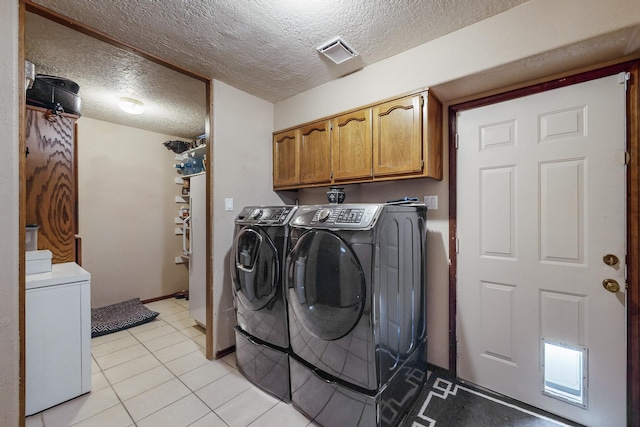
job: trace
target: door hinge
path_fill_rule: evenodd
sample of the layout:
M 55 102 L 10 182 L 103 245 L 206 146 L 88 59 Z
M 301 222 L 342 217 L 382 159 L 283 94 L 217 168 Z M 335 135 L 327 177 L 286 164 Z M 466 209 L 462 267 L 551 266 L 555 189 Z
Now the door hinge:
M 456 238 L 455 243 L 455 248 L 456 254 L 459 254 L 459 240 L 460 239 Z
M 625 281 L 625 289 L 628 289 L 628 256 L 629 255 L 625 254 L 625 277 L 624 275 Z
M 458 142 L 460 135 L 459 136 L 456 132 L 456 140 L 455 145 L 457 151 L 458 148 Z
M 618 74 L 619 82 L 620 84 L 624 84 L 626 91 L 628 88 L 628 83 L 630 79 L 631 75 L 630 72 L 621 72 Z
M 630 153 L 627 151 L 625 151 L 624 156 L 624 165 L 629 165 L 631 158 Z

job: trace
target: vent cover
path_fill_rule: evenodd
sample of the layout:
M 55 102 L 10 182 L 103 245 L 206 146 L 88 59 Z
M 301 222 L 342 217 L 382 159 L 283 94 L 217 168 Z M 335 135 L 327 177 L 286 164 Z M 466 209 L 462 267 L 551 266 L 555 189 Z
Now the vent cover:
M 323 54 L 333 61 L 334 63 L 339 64 L 358 55 L 346 42 L 339 37 L 337 37 L 317 47 L 317 51 Z

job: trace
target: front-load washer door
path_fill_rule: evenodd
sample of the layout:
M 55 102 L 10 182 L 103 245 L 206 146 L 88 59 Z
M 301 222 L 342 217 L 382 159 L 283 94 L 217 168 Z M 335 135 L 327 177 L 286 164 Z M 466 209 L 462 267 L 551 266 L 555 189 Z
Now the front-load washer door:
M 250 226 L 241 229 L 237 234 L 232 249 L 232 272 L 234 293 L 238 301 L 249 310 L 255 311 L 263 309 L 276 295 L 279 281 L 280 267 L 278 252 L 273 242 L 264 230 L 258 227 Z
M 362 241 L 349 246 L 339 234 L 328 231 L 313 229 L 299 237 L 287 260 L 286 277 L 289 311 L 289 330 L 290 344 L 294 355 L 333 377 L 350 384 L 370 390 L 376 390 L 379 385 L 376 374 L 374 339 L 372 324 L 370 281 L 373 245 Z
M 349 246 L 336 234 L 321 230 L 313 230 L 301 236 L 290 254 L 287 280 L 290 305 L 297 319 L 305 330 L 315 338 L 326 341 L 339 339 L 349 333 L 356 325 L 362 313 L 365 302 L 365 282 L 362 268 L 356 256 Z

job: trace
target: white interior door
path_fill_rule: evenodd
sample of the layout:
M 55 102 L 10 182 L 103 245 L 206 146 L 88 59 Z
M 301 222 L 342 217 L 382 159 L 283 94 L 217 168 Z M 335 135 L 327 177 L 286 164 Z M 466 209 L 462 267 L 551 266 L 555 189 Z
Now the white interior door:
M 599 79 L 458 113 L 457 204 L 459 251 L 457 257 L 457 302 L 458 375 L 463 379 L 589 426 L 626 426 L 625 258 L 625 95 L 624 74 Z M 621 286 L 618 292 L 607 291 L 602 284 L 605 279 L 615 280 Z M 604 259 L 607 254 L 614 255 L 619 262 L 609 266 Z

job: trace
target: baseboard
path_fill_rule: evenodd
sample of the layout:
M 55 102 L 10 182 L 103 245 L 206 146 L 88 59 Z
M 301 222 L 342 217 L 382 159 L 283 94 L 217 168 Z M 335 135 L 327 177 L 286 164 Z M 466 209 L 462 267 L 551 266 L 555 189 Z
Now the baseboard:
M 223 357 L 234 352 L 235 352 L 235 345 L 232 346 L 228 348 L 217 352 L 215 355 L 214 359 L 218 359 Z
M 173 298 L 175 297 L 175 295 L 183 293 L 185 291 L 181 291 L 168 295 L 152 298 L 144 300 L 141 300 L 142 303 L 145 304 L 157 301 Z

